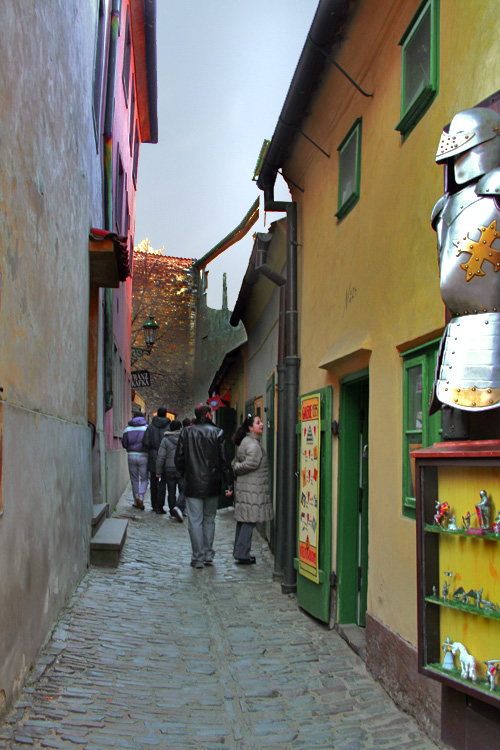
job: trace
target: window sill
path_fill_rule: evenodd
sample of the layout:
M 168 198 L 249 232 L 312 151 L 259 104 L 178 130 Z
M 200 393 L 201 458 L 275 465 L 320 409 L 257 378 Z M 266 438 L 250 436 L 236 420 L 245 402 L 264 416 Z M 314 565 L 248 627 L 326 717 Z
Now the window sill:
M 402 118 L 395 127 L 395 130 L 399 131 L 402 136 L 406 136 L 414 128 L 430 105 L 437 94 L 437 88 L 430 84 L 422 89 L 418 96 Z
M 352 193 L 350 197 L 345 201 L 335 214 L 339 222 L 349 213 L 359 200 L 360 195 L 356 193 Z

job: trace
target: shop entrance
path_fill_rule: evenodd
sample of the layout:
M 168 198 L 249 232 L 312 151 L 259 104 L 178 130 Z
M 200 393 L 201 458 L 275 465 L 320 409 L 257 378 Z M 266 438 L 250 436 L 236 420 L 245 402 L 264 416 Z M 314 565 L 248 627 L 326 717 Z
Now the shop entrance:
M 365 628 L 366 620 L 368 569 L 368 412 L 369 389 L 368 370 L 345 379 L 341 382 L 340 399 L 339 478 L 337 557 L 338 588 L 337 593 L 337 622 L 344 624 L 356 624 Z
M 226 446 L 230 460 L 234 459 L 235 451 L 235 447 L 231 439 L 237 427 L 237 415 L 235 409 L 225 406 L 216 410 L 214 420 L 218 427 L 223 430 L 226 442 Z M 218 500 L 218 508 L 221 509 L 232 505 L 234 498 L 225 496 L 225 485 Z

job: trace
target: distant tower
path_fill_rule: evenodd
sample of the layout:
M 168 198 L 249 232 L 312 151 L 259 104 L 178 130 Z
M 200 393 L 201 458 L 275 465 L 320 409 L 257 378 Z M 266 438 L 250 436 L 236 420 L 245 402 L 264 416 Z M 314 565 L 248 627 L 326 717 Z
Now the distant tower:
M 223 276 L 223 282 L 222 303 L 222 307 L 223 311 L 228 309 L 227 290 L 227 280 L 226 273 L 224 273 Z

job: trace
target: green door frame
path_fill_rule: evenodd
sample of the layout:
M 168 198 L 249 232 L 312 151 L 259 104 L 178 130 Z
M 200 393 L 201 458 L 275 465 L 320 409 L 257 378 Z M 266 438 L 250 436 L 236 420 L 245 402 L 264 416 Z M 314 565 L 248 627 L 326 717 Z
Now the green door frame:
M 300 396 L 299 400 L 305 397 L 316 394 L 320 394 L 320 416 L 321 420 L 319 488 L 319 530 L 318 543 L 319 579 L 318 583 L 300 574 L 298 554 L 294 561 L 295 567 L 298 571 L 297 582 L 297 601 L 299 606 L 317 619 L 328 623 L 330 619 L 330 582 L 332 551 L 332 433 L 331 429 L 332 411 L 332 387 L 328 386 Z M 297 500 L 297 528 L 300 528 L 300 492 L 300 482 Z M 298 449 L 297 466 L 300 471 L 300 440 Z M 300 434 L 301 422 L 296 426 Z
M 368 369 L 341 380 L 339 420 L 340 426 L 339 449 L 339 477 L 337 543 L 337 622 L 342 623 L 353 623 L 364 627 L 366 623 L 368 564 L 368 409 L 369 388 Z

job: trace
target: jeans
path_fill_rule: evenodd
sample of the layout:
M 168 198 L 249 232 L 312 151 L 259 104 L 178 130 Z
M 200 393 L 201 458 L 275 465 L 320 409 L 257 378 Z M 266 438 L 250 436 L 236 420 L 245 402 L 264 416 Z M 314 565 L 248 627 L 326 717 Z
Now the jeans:
M 253 530 L 256 524 L 255 523 L 237 522 L 236 527 L 235 538 L 233 550 L 233 556 L 237 559 L 249 559 L 250 557 L 252 537 Z
M 186 497 L 186 502 L 188 518 L 188 526 L 192 549 L 192 563 L 198 563 L 213 560 L 214 554 L 213 543 L 215 531 L 215 520 L 218 503 L 218 496 L 204 499 Z
M 148 486 L 148 454 L 128 454 L 128 465 L 133 494 L 134 498 L 140 497 L 143 502 L 144 496 Z

